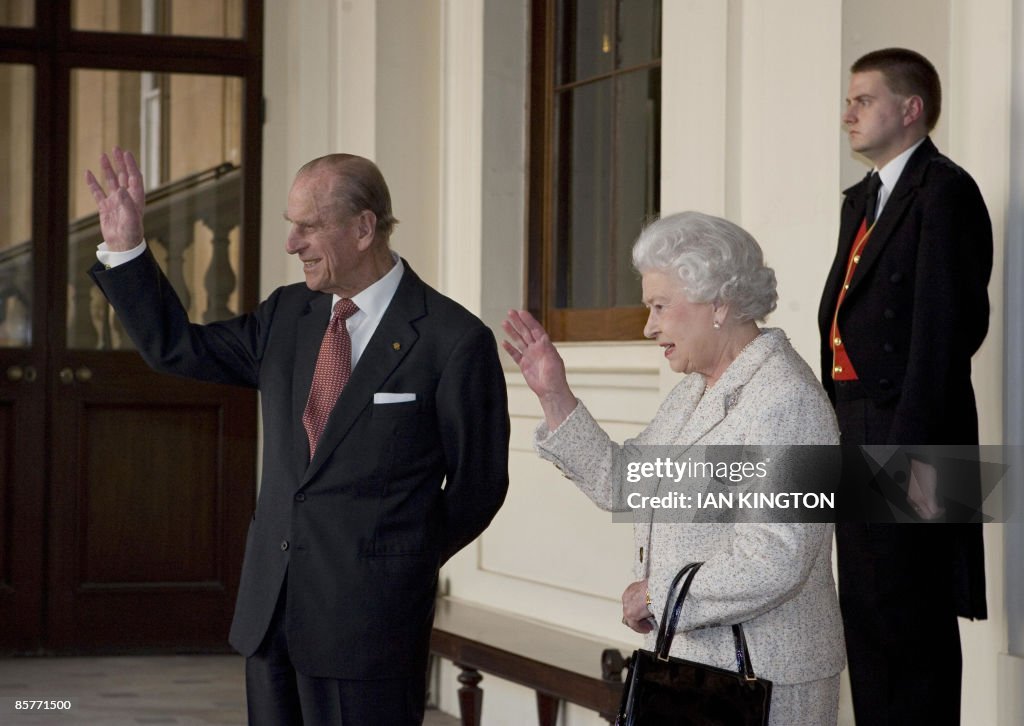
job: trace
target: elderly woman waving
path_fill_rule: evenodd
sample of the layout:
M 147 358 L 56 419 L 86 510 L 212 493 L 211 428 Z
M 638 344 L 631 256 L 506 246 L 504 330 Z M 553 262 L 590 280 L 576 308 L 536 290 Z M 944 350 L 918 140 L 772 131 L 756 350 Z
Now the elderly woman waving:
M 650 311 L 644 334 L 658 343 L 672 370 L 685 375 L 664 401 L 653 421 L 624 447 L 613 443 L 568 386 L 563 361 L 540 324 L 525 311 L 511 311 L 502 325 L 509 339 L 503 345 L 540 401 L 545 421 L 537 430 L 535 444 L 541 456 L 556 463 L 599 508 L 614 509 L 616 477 L 628 448 L 647 445 L 754 446 L 839 443 L 832 409 L 814 374 L 779 329 L 760 329 L 757 323 L 776 307 L 775 276 L 753 237 L 727 220 L 689 211 L 666 217 L 646 227 L 635 244 L 632 262 L 642 276 L 643 301 Z M 731 624 L 742 623 L 758 674 L 773 681 L 771 724 L 836 724 L 840 671 L 845 663 L 842 632 L 831 566 L 832 524 L 815 523 L 686 523 L 636 520 L 635 578 L 622 595 L 624 624 L 648 636 L 647 648 L 653 647 L 651 603 L 664 603 L 674 574 L 690 561 L 705 561 L 689 592 L 671 655 L 726 668 L 736 668 Z

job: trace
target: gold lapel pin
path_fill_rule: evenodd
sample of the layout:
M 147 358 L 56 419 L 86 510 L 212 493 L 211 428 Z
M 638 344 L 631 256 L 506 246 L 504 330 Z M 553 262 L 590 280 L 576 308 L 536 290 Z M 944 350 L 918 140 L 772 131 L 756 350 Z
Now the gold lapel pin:
M 392 346 L 395 351 L 399 351 L 401 348 L 401 343 L 396 341 L 392 343 Z

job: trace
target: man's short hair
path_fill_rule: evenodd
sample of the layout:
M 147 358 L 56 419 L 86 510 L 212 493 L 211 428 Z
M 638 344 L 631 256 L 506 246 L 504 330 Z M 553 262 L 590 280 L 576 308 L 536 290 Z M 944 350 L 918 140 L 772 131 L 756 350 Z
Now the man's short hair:
M 941 113 L 941 86 L 938 74 L 931 62 L 917 52 L 902 48 L 888 48 L 871 52 L 858 59 L 851 67 L 851 73 L 878 71 L 882 73 L 890 90 L 900 96 L 918 95 L 922 100 L 924 118 L 928 131 L 934 129 Z
M 386 243 L 398 221 L 393 215 L 390 193 L 384 177 L 377 166 L 371 160 L 352 154 L 336 153 L 323 156 L 306 163 L 299 171 L 297 176 L 309 173 L 327 172 L 330 186 L 327 192 L 335 212 L 340 215 L 356 215 L 367 209 L 376 215 L 376 235 Z

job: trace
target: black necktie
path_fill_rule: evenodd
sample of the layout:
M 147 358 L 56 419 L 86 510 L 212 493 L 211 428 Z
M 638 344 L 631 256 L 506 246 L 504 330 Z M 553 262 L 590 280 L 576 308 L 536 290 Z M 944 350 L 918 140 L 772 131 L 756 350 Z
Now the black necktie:
M 880 176 L 877 172 L 871 172 L 868 179 L 867 186 L 866 223 L 869 228 L 875 220 L 878 197 L 878 194 L 882 184 Z

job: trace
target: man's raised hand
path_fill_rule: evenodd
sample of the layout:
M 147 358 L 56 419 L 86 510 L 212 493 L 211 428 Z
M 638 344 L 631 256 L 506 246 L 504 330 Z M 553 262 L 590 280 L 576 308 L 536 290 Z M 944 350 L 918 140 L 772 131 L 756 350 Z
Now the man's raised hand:
M 113 163 L 105 152 L 99 160 L 108 191 L 105 191 L 91 171 L 86 171 L 86 182 L 97 205 L 101 230 L 104 239 L 110 251 L 128 251 L 143 242 L 143 215 L 145 204 L 145 193 L 142 176 L 134 157 L 130 152 L 125 152 L 119 147 L 113 147 Z

